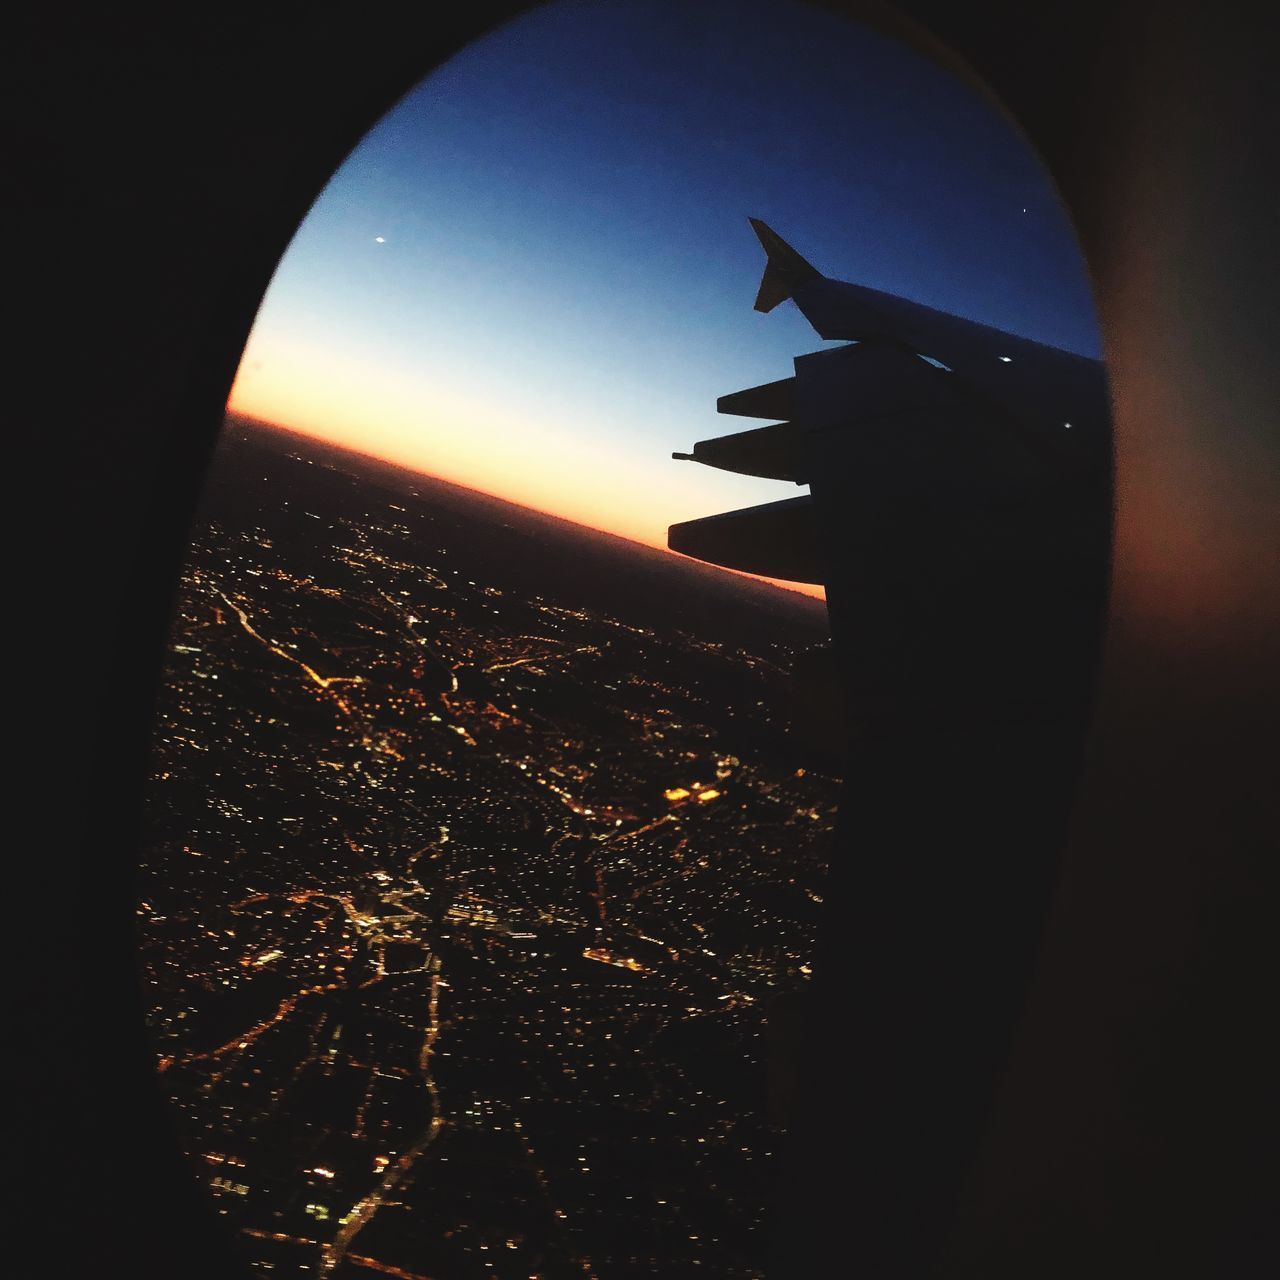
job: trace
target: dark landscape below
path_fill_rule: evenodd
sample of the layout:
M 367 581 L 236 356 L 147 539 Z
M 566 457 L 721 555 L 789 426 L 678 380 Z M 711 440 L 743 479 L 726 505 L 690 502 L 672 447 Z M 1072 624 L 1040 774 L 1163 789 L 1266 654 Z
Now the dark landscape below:
M 181 580 L 155 737 L 138 938 L 157 1059 L 181 1144 L 256 1276 L 420 1279 L 763 1275 L 780 1131 L 766 1046 L 770 1005 L 806 985 L 820 911 L 838 781 L 787 733 L 792 663 L 827 636 L 822 604 L 251 422 L 228 421 Z

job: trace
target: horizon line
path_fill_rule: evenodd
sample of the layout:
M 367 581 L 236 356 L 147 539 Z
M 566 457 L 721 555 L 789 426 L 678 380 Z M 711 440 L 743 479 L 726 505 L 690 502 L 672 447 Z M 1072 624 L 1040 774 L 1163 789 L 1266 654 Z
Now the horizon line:
M 418 476 L 534 513 L 589 532 L 618 540 L 633 546 L 666 554 L 676 560 L 750 581 L 775 590 L 825 604 L 825 587 L 820 584 L 791 583 L 717 565 L 675 552 L 665 544 L 641 541 L 613 531 L 586 524 L 558 513 L 516 501 L 504 495 L 476 488 L 405 463 L 334 441 L 291 424 L 273 421 L 235 408 L 228 402 L 223 411 L 224 422 L 234 419 L 254 427 L 296 436 L 350 455 L 388 466 L 409 476 Z

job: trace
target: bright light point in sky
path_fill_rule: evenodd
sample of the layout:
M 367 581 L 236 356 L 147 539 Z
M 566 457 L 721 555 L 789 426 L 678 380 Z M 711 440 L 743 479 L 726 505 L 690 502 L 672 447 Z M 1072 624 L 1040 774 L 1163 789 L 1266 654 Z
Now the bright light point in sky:
M 1068 222 L 1038 161 L 998 109 L 911 49 L 829 13 L 787 1 L 561 0 L 537 8 L 461 51 L 408 94 L 363 140 L 319 196 L 278 267 L 243 356 L 229 408 L 456 483 L 652 546 L 664 547 L 669 524 L 795 496 L 795 486 L 672 462 L 671 454 L 752 424 L 716 414 L 717 397 L 792 375 L 794 358 L 825 346 L 789 301 L 766 316 L 752 310 L 765 260 L 746 217 L 760 215 L 821 271 L 1069 350 L 1096 356 L 1099 338 L 1084 268 Z M 398 250 L 385 258 L 350 252 L 381 221 Z
M 1001 362 L 1007 363 L 1011 362 L 1012 358 L 1007 356 L 1000 356 L 999 358 Z

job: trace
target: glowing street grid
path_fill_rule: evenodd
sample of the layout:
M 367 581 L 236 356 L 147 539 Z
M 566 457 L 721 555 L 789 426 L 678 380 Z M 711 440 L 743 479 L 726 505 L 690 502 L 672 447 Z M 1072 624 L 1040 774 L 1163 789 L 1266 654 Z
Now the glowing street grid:
M 155 736 L 139 911 L 140 953 L 159 1068 L 183 1146 L 255 1274 L 276 1277 L 507 1277 L 762 1276 L 778 1139 L 766 1018 L 772 1003 L 807 981 L 837 794 L 831 767 L 803 756 L 786 730 L 789 661 L 826 635 L 821 605 L 406 473 L 353 474 L 351 462 L 297 438 L 229 425 L 182 578 Z

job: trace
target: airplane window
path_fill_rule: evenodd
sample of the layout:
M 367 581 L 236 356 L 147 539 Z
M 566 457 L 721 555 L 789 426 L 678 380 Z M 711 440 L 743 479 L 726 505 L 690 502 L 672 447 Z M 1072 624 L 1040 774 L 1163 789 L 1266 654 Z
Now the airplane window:
M 154 740 L 138 936 L 156 1061 L 189 1162 L 253 1275 L 284 1277 L 763 1276 L 786 1124 L 788 1060 L 779 1032 L 812 977 L 843 766 L 821 574 L 762 564 L 738 573 L 668 550 L 668 527 L 793 495 L 768 470 L 675 465 L 671 452 L 729 432 L 716 399 L 790 376 L 796 356 L 837 349 L 791 304 L 766 317 L 751 308 L 770 250 L 755 215 L 842 278 L 1084 355 L 1097 352 L 1088 290 L 1070 231 L 1036 159 L 993 108 L 905 47 L 798 4 L 548 4 L 466 49 L 416 87 L 366 136 L 319 197 L 279 266 L 246 348 L 182 576 Z

